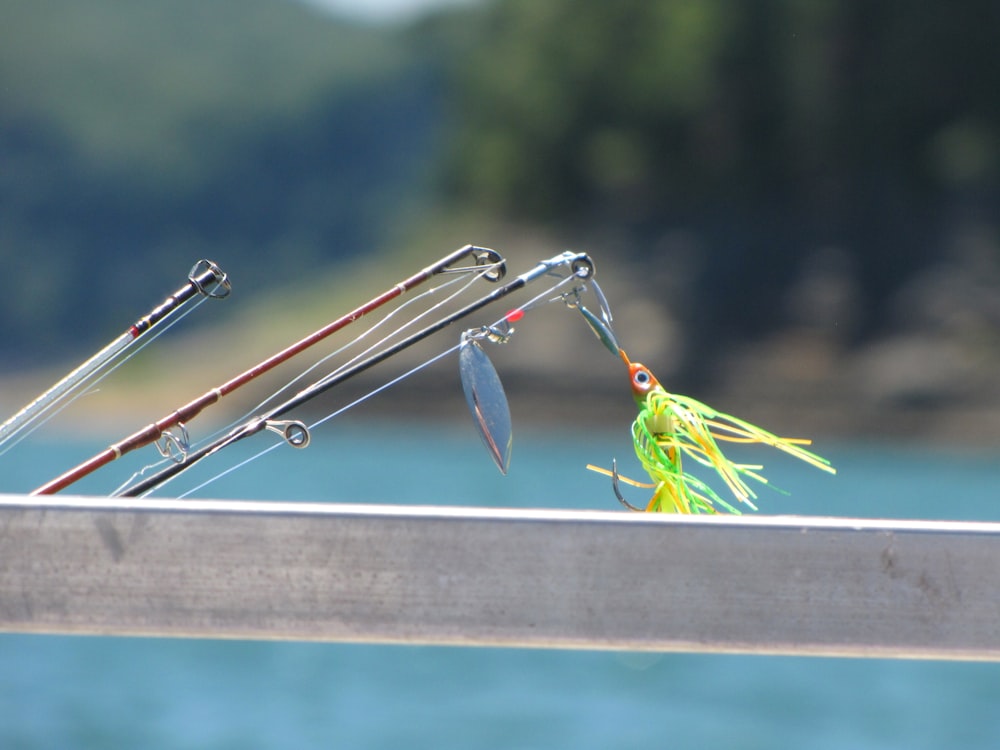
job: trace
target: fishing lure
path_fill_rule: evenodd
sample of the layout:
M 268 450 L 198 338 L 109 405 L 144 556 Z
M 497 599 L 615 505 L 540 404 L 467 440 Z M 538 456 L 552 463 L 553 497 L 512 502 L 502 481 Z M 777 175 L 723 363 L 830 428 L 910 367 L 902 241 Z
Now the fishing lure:
M 645 511 L 693 514 L 717 513 L 719 509 L 739 514 L 738 503 L 755 510 L 757 496 L 747 480 L 768 484 L 768 480 L 760 473 L 762 466 L 734 462 L 728 458 L 720 447 L 720 442 L 768 445 L 832 474 L 837 473 L 829 461 L 802 447 L 811 444 L 810 440 L 780 437 L 747 422 L 718 411 L 695 399 L 666 391 L 648 368 L 639 363 L 630 361 L 623 350 L 620 355 L 628 367 L 632 392 L 640 412 L 631 426 L 635 453 L 653 483 L 642 483 L 619 476 L 616 467 L 611 471 L 593 466 L 587 468 L 612 476 L 619 500 L 628 507 L 638 510 L 624 499 L 618 488 L 618 481 L 655 490 Z M 727 502 L 707 483 L 685 470 L 682 462 L 686 458 L 715 471 L 737 500 L 737 505 Z

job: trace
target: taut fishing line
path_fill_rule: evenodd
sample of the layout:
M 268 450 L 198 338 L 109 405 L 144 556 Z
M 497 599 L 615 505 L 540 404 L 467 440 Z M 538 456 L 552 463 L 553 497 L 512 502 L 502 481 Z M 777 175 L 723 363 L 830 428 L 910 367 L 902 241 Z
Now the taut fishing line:
M 304 380 L 307 375 L 336 356 L 358 344 L 394 317 L 422 299 L 438 293 L 448 287 L 463 281 L 463 277 L 456 277 L 407 300 L 353 339 L 325 356 L 298 375 L 245 414 L 243 418 L 235 420 L 231 427 L 248 418 L 268 404 L 276 401 L 279 395 L 287 391 L 296 383 Z M 456 290 L 430 307 L 411 318 L 382 338 L 362 350 L 327 374 L 319 382 L 334 376 L 345 370 L 382 345 L 398 336 L 421 320 L 463 294 L 478 281 L 494 271 L 499 264 L 494 264 L 482 268 Z
M 71 388 L 52 401 L 44 410 L 29 418 L 0 443 L 0 457 L 28 437 L 82 397 L 99 392 L 98 385 L 122 366 L 193 312 L 211 297 L 203 296 L 187 309 L 176 308 L 163 317 L 149 335 L 133 340 L 134 346 L 128 346 L 115 356 L 90 373 Z
M 485 271 L 465 284 L 458 290 L 408 321 L 394 331 L 368 346 L 368 347 L 340 365 L 318 381 L 317 384 L 321 384 L 339 375 L 384 344 L 398 336 L 403 332 L 456 298 L 469 288 L 480 278 L 486 274 Z
M 306 430 L 311 431 L 370 399 L 420 371 L 454 353 L 460 349 L 461 342 L 444 350 L 381 385 L 308 425 Z M 282 439 L 214 475 L 177 497 L 183 499 L 261 458 L 288 443 L 287 439 Z M 561 279 L 550 287 L 514 309 L 522 313 L 549 303 L 564 300 L 565 295 L 550 296 L 569 283 L 581 281 L 574 274 Z M 509 313 L 483 329 L 497 330 L 508 321 Z M 146 497 L 178 476 L 174 475 L 158 485 L 142 493 L 138 497 Z M 315 387 L 345 368 L 345 364 L 310 387 Z M 209 455 L 213 455 L 232 442 L 228 441 L 217 446 Z M 438 303 L 427 312 L 439 307 L 443 303 Z M 126 485 L 122 485 L 116 493 L 121 491 Z M 384 343 L 390 335 L 378 343 Z
M 472 259 L 475 267 L 489 265 L 493 268 L 485 274 L 487 280 L 494 282 L 504 278 L 506 266 L 502 256 L 494 250 L 467 244 L 391 286 L 380 294 L 253 366 L 133 433 L 113 443 L 89 458 L 35 489 L 31 495 L 54 494 L 127 454 L 162 439 L 172 450 L 160 450 L 167 455 L 176 447 L 181 462 L 162 470 L 152 480 L 144 480 L 129 491 L 138 494 L 145 488 L 161 482 L 163 477 L 185 469 L 208 451 L 204 447 L 193 453 L 183 450 L 188 447 L 185 424 L 226 396 L 342 329 L 437 275 L 444 273 L 462 273 L 473 269 L 469 266 L 451 267 L 459 261 Z M 348 371 L 345 379 L 398 352 L 439 329 L 522 286 L 557 265 L 566 265 L 573 259 L 575 273 L 584 263 L 582 254 L 564 253 L 558 257 L 544 262 L 494 293 L 464 307 L 452 317 L 393 346 Z M 276 426 L 275 417 L 316 396 L 317 392 L 306 390 L 270 410 L 266 415 L 271 422 L 259 419 L 235 429 L 244 437 L 266 427 L 271 430 Z M 189 298 L 193 288 L 204 290 L 202 277 L 190 280 L 188 287 L 175 294 L 176 298 Z M 132 328 L 139 332 L 146 331 L 153 320 L 152 315 Z M 293 442 L 306 436 L 289 433 L 285 436 Z M 182 432 L 180 440 L 168 431 L 174 427 Z M 163 305 L 153 313 L 162 313 Z M 217 442 L 225 442 L 228 437 L 224 436 Z
M 409 335 L 335 376 L 326 378 L 302 390 L 284 402 L 238 426 L 231 432 L 195 451 L 189 452 L 180 460 L 121 492 L 119 496 L 138 496 L 189 469 L 204 458 L 266 429 L 280 431 L 288 442 L 297 447 L 308 445 L 309 433 L 300 420 L 281 420 L 285 415 L 298 408 L 335 386 L 367 370 L 464 318 L 510 295 L 543 276 L 556 275 L 559 268 L 575 279 L 584 280 L 593 276 L 594 268 L 587 254 L 568 252 L 540 261 L 533 267 L 502 286 L 448 314 L 435 322 Z M 160 422 L 110 448 L 37 490 L 35 494 L 43 494 L 61 488 L 84 471 L 103 464 L 163 424 L 179 422 L 182 412 L 178 410 Z M 205 395 L 211 397 L 217 395 L 217 388 Z M 506 317 L 509 322 L 515 319 L 510 312 Z M 201 399 L 192 405 L 201 406 Z
M 458 349 L 457 345 L 436 355 L 338 409 L 308 426 L 308 430 L 312 431 L 317 427 L 375 396 L 419 371 L 446 357 Z M 183 499 L 224 477 L 247 465 L 269 453 L 287 444 L 288 440 L 281 440 L 204 481 L 198 485 L 178 496 L 178 499 Z M 157 488 L 153 488 L 140 497 L 146 497 Z M 166 484 L 174 478 L 166 480 L 160 487 Z
M 197 262 L 188 273 L 186 284 L 172 293 L 161 303 L 131 325 L 122 333 L 0 424 L 0 446 L 48 413 L 51 418 L 54 408 L 71 394 L 78 393 L 70 402 L 82 393 L 85 385 L 93 383 L 95 376 L 99 382 L 118 366 L 108 368 L 117 360 L 121 365 L 123 354 L 131 349 L 134 353 L 165 330 L 159 324 L 173 315 L 196 294 L 202 295 L 202 300 L 209 298 L 221 299 L 229 295 L 231 287 L 228 277 L 214 262 L 204 259 Z M 146 338 L 151 330 L 155 334 Z M 54 412 L 61 411 L 67 403 Z
M 333 370 L 318 381 L 323 382 L 348 368 L 382 345 L 396 337 L 445 305 L 459 297 L 480 280 L 495 272 L 501 264 L 495 263 L 489 265 L 472 267 L 461 275 L 428 289 L 406 300 L 352 339 L 332 351 L 287 382 L 240 416 L 194 443 L 183 442 L 178 458 L 167 454 L 162 450 L 163 458 L 142 467 L 116 488 L 113 494 L 118 494 L 134 481 L 147 473 L 183 458 L 183 454 L 199 449 L 245 422 L 305 378 L 308 374 L 365 339 L 410 307 L 455 285 L 460 286 L 441 300 L 419 313 Z M 359 403 L 377 391 L 356 401 Z M 465 274 L 471 274 L 471 278 L 466 278 Z M 416 367 L 414 372 L 422 368 Z

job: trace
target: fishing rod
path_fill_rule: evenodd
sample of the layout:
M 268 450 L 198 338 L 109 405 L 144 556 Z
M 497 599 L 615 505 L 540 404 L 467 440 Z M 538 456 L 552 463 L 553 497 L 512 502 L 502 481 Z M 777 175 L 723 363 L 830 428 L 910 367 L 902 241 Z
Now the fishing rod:
M 586 283 L 578 283 L 569 291 L 552 298 L 552 293 L 570 282 L 578 281 L 581 277 L 577 275 L 564 276 L 553 286 L 513 309 L 492 324 L 468 329 L 461 333 L 458 344 L 429 358 L 308 425 L 294 421 L 271 423 L 267 428 L 281 435 L 286 443 L 302 449 L 309 444 L 311 431 L 457 351 L 463 391 L 476 428 L 490 456 L 502 474 L 507 474 L 511 454 L 512 438 L 510 413 L 503 387 L 495 368 L 482 348 L 482 343 L 507 344 L 516 329 L 512 325 L 537 306 L 562 300 L 568 308 L 580 312 L 596 336 L 618 359 L 620 351 L 613 329 L 611 311 L 592 273 Z M 246 465 L 281 447 L 282 443 L 278 441 L 181 493 L 177 498 L 185 498 Z M 590 288 L 600 304 L 600 318 L 584 306 L 582 295 Z M 340 367 L 346 369 L 375 348 L 371 348 Z M 143 472 L 139 472 L 121 486 L 126 487 Z
M 114 360 L 162 321 L 175 312 L 196 295 L 211 299 L 220 299 L 228 296 L 231 291 L 231 285 L 227 275 L 213 261 L 201 260 L 191 268 L 187 283 L 165 299 L 162 303 L 134 323 L 123 333 L 22 408 L 0 425 L 0 446 L 5 443 Z
M 308 429 L 301 421 L 278 421 L 285 415 L 332 388 L 365 371 L 460 320 L 524 287 L 532 281 L 561 267 L 568 267 L 573 278 L 587 279 L 594 275 L 594 264 L 586 254 L 567 252 L 542 261 L 534 267 L 486 295 L 360 362 L 348 368 L 337 371 L 302 390 L 296 395 L 259 416 L 254 417 L 201 448 L 186 454 L 176 463 L 116 494 L 125 497 L 136 497 L 152 490 L 190 468 L 204 458 L 266 429 L 279 432 L 287 443 L 293 447 L 304 448 L 311 441 Z M 518 317 L 524 311 L 516 310 L 508 315 Z
M 376 297 L 259 363 L 221 385 L 211 389 L 192 401 L 113 445 L 33 491 L 33 495 L 54 494 L 126 454 L 156 441 L 168 434 L 170 428 L 184 425 L 209 406 L 218 402 L 227 395 L 316 344 L 350 324 L 438 274 L 468 271 L 475 267 L 484 267 L 482 274 L 489 281 L 499 281 L 505 275 L 506 269 L 502 256 L 493 250 L 467 244 L 393 286 Z M 474 267 L 452 268 L 461 259 L 472 259 Z

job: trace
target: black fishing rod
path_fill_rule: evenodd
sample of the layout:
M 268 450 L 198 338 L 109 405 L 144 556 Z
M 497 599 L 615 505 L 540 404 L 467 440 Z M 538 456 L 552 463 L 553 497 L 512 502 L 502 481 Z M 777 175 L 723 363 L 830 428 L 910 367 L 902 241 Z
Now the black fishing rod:
M 561 267 L 568 268 L 572 275 L 582 280 L 594 275 L 594 264 L 586 254 L 567 252 L 543 261 L 492 292 L 376 354 L 348 368 L 322 379 L 260 416 L 255 417 L 201 448 L 184 455 L 181 460 L 118 493 L 121 497 L 136 497 L 152 490 L 190 468 L 200 460 L 265 429 L 277 429 L 292 447 L 305 447 L 309 441 L 308 429 L 301 423 L 296 421 L 274 424 L 283 416 L 330 389 L 363 372 L 479 310 L 517 291 L 536 279 Z

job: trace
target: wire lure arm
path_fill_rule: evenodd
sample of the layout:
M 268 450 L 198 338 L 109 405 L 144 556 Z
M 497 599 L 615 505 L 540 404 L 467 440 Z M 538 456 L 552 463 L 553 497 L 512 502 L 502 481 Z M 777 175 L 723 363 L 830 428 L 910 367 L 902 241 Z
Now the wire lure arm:
M 607 300 L 595 278 L 596 270 L 593 260 L 585 253 L 568 251 L 542 262 L 521 276 L 528 280 L 532 280 L 546 274 L 556 275 L 559 269 L 569 267 L 571 277 L 584 282 L 554 299 L 562 299 L 569 308 L 578 310 L 598 338 L 612 354 L 619 357 L 620 349 L 617 337 L 612 328 L 613 318 Z M 588 287 L 592 289 L 597 300 L 600 311 L 600 318 L 582 304 L 582 294 Z M 528 310 L 541 301 L 537 301 L 523 306 L 517 311 L 518 315 Z
M 585 286 L 578 287 L 563 295 L 563 299 L 568 308 L 577 310 L 583 317 L 601 343 L 616 357 L 620 356 L 621 348 L 617 337 L 612 327 L 612 316 L 607 301 L 595 279 L 589 283 L 598 301 L 601 313 L 599 317 L 582 304 L 581 293 L 586 290 Z

